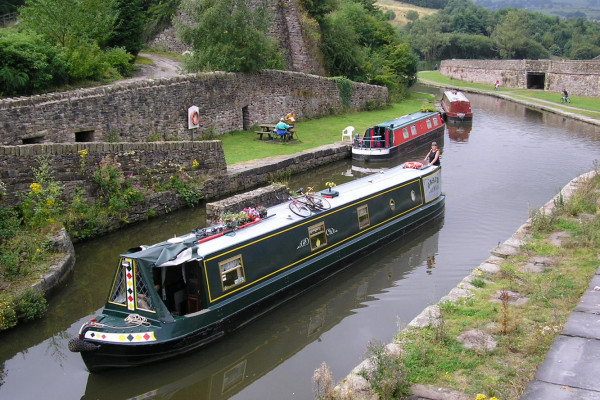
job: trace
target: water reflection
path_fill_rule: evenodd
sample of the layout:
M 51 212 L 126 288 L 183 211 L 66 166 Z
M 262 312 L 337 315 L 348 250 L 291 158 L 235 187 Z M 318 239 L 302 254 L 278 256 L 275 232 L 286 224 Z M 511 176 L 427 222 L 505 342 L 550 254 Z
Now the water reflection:
M 469 136 L 472 129 L 472 122 L 465 122 L 449 125 L 447 125 L 448 136 L 452 141 L 457 142 L 464 142 L 464 143 L 468 142 Z
M 354 313 L 378 295 L 387 291 L 410 272 L 424 265 L 437 254 L 439 233 L 444 221 L 438 221 L 427 229 L 415 234 L 408 240 L 397 240 L 378 251 L 376 265 L 369 259 L 362 259 L 324 283 L 304 294 L 301 302 L 290 302 L 261 320 L 259 324 L 252 324 L 207 348 L 181 358 L 154 365 L 127 370 L 127 380 L 122 379 L 123 371 L 110 371 L 100 374 L 90 374 L 83 399 L 123 399 L 142 398 L 165 399 L 189 399 L 191 392 L 196 399 L 228 399 L 260 378 L 311 343 L 317 341 L 341 320 Z

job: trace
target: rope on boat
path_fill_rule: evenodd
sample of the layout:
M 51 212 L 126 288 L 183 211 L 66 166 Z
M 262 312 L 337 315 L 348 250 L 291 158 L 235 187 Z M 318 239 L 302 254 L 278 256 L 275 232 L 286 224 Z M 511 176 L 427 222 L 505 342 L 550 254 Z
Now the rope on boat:
M 150 324 L 147 320 L 147 318 L 138 314 L 129 314 L 124 320 L 126 323 L 135 325 L 139 326 L 141 325 L 150 326 Z

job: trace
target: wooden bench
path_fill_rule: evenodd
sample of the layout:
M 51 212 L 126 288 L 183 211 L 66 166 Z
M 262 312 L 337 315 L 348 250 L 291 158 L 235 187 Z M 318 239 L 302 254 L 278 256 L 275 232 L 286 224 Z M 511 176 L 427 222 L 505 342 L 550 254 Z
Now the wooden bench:
M 270 131 L 266 131 L 262 130 L 260 131 L 254 131 L 258 136 L 259 134 L 259 140 L 263 140 L 263 135 L 265 135 L 266 134 L 271 141 L 273 139 L 272 132 Z

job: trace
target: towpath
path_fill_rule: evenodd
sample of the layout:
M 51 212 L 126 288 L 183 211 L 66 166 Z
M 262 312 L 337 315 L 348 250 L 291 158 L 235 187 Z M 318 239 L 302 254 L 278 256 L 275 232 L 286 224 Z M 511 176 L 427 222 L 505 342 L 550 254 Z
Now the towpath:
M 477 93 L 501 98 L 510 101 L 522 104 L 532 108 L 550 112 L 557 114 L 566 116 L 573 119 L 600 126 L 600 110 L 592 110 L 578 107 L 572 103 L 566 104 L 559 103 L 560 94 L 556 94 L 557 98 L 556 102 L 545 100 L 530 96 L 522 92 L 508 88 L 503 88 L 499 91 L 468 87 L 466 82 L 461 82 L 460 90 L 467 93 Z M 418 77 L 418 82 L 426 85 L 445 88 L 450 85 Z

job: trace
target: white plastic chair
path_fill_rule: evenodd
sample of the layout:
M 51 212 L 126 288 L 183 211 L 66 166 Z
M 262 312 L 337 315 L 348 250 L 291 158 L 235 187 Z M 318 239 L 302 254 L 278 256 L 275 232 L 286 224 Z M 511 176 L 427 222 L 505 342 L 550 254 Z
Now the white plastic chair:
M 354 127 L 352 126 L 347 126 L 342 132 L 342 141 L 344 141 L 344 137 L 346 137 L 346 136 L 350 138 L 350 142 L 352 142 L 353 138 L 352 137 L 354 129 Z

